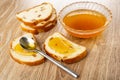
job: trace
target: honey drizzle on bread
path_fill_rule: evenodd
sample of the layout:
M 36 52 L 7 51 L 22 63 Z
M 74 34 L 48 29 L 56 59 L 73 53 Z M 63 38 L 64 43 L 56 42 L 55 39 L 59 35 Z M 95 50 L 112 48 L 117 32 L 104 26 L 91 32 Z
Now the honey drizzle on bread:
M 84 58 L 87 54 L 86 48 L 83 46 L 76 44 L 71 41 L 67 39 L 61 34 L 57 32 L 47 38 L 44 43 L 44 48 L 47 54 L 57 60 L 67 63 L 73 63 L 79 61 Z M 60 38 L 69 43 L 74 50 L 75 48 L 75 51 L 70 52 L 72 53 L 68 52 L 70 53 L 66 53 L 64 54 L 59 52 L 53 48 L 48 45 L 51 39 L 55 39 L 53 38 Z M 57 44 L 55 45 L 60 44 L 60 41 L 56 44 L 57 43 L 53 43 L 54 45 Z M 61 45 L 61 49 L 62 48 L 61 50 L 66 50 L 67 49 L 63 49 Z M 63 46 L 65 46 L 64 44 Z
M 29 54 L 29 55 L 26 55 L 24 52 L 22 53 L 21 51 L 19 52 L 19 50 L 15 50 L 15 46 L 18 44 L 19 44 L 19 41 L 21 37 L 28 37 L 31 38 L 35 40 L 35 37 L 33 36 L 34 35 L 29 33 L 28 34 L 25 34 L 13 40 L 10 47 L 10 56 L 17 62 L 23 64 L 31 65 L 31 66 L 40 64 L 44 62 L 45 58 L 39 54 L 36 53 L 35 55 L 31 55 Z M 37 45 L 37 48 L 40 49 L 39 46 Z M 20 49 L 18 48 L 18 49 Z M 26 51 L 27 52 L 27 51 Z M 23 53 L 24 53 L 24 54 Z M 25 55 L 24 54 L 25 54 Z

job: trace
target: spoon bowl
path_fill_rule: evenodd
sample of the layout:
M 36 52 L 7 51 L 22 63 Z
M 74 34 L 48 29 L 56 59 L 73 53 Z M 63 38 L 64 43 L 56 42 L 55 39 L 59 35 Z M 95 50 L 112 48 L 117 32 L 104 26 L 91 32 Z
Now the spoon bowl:
M 34 40 L 30 38 L 22 37 L 20 40 L 20 44 L 24 49 L 33 50 L 36 48 L 36 44 Z

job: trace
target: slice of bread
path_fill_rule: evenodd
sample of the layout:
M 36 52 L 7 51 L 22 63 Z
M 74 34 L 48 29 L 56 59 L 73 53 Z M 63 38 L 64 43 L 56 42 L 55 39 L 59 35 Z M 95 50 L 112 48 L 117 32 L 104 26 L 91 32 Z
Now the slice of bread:
M 10 54 L 13 59 L 18 62 L 22 64 L 24 64 L 31 65 L 31 66 L 40 64 L 44 62 L 45 58 L 39 54 L 34 52 L 29 51 L 24 49 L 20 46 L 19 41 L 21 37 L 27 37 L 35 40 L 35 38 L 32 34 L 28 33 L 29 34 L 25 34 L 20 37 L 15 39 L 15 40 L 12 41 L 10 50 Z M 37 47 L 38 48 L 39 48 L 38 44 Z
M 22 11 L 16 14 L 16 17 L 21 21 L 26 24 L 33 25 L 38 23 L 39 22 L 44 21 L 42 20 L 47 20 L 52 14 L 53 10 L 53 6 L 49 3 L 45 2 L 41 4 L 32 8 Z
M 45 26 L 42 27 L 38 29 L 36 29 L 30 26 L 28 26 L 23 23 L 21 23 L 20 27 L 21 27 L 23 31 L 34 34 L 38 34 L 40 32 L 46 32 L 53 28 L 56 24 L 57 21 L 55 19 L 55 21 L 50 23 Z
M 39 33 L 38 30 L 26 25 L 23 23 L 22 22 L 20 26 L 23 31 L 34 34 L 38 34 Z
M 86 48 L 83 46 L 76 44 L 71 41 L 67 39 L 62 35 L 61 34 L 56 32 L 57 33 L 55 33 L 47 38 L 45 41 L 44 45 L 44 49 L 48 55 L 52 57 L 57 60 L 62 61 L 66 63 L 73 63 L 79 61 L 84 58 L 87 54 Z

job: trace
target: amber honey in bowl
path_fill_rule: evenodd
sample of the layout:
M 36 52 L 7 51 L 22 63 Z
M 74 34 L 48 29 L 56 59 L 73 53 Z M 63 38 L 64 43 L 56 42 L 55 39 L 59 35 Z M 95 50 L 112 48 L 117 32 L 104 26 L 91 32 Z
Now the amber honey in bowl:
M 72 11 L 66 15 L 63 19 L 64 24 L 69 28 L 73 29 L 74 30 L 90 31 L 97 29 L 104 26 L 107 20 L 105 16 L 103 14 L 93 10 L 81 9 L 79 10 Z M 99 33 L 101 32 L 94 33 L 86 34 L 83 33 L 83 34 L 72 33 L 72 31 L 67 31 L 69 32 L 74 36 L 84 38 L 88 38 L 92 36 L 95 36 Z

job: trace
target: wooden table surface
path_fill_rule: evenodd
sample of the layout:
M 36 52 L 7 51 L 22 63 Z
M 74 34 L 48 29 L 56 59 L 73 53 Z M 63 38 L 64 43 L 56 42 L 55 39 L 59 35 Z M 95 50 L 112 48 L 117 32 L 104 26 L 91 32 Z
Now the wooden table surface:
M 0 0 L 0 80 L 120 80 L 120 31 L 120 0 L 88 0 L 100 3 L 106 6 L 111 10 L 113 14 L 113 18 L 111 23 L 108 29 L 102 34 L 96 37 L 88 39 L 82 39 L 73 37 L 68 34 L 67 33 L 59 24 L 59 21 L 58 24 L 53 29 L 45 33 L 40 33 L 36 36 L 38 40 L 39 43 L 43 44 L 44 41 L 48 36 L 57 31 L 63 33 L 67 38 L 76 43 L 87 47 L 88 54 L 87 57 L 80 61 L 76 63 L 72 64 L 63 64 L 65 65 L 69 68 L 76 72 L 76 73 L 80 75 L 78 79 L 76 79 L 71 76 L 64 71 L 62 70 L 52 63 L 50 61 L 46 60 L 46 62 L 40 65 L 36 66 L 29 66 L 20 64 L 16 62 L 10 57 L 9 53 L 10 43 L 14 38 L 18 37 L 24 33 L 19 26 L 20 22 L 16 19 L 15 13 L 20 11 L 39 4 L 45 1 L 51 2 L 56 9 L 57 13 L 67 4 L 78 1 L 82 1 L 80 0 L 31 0 Z

